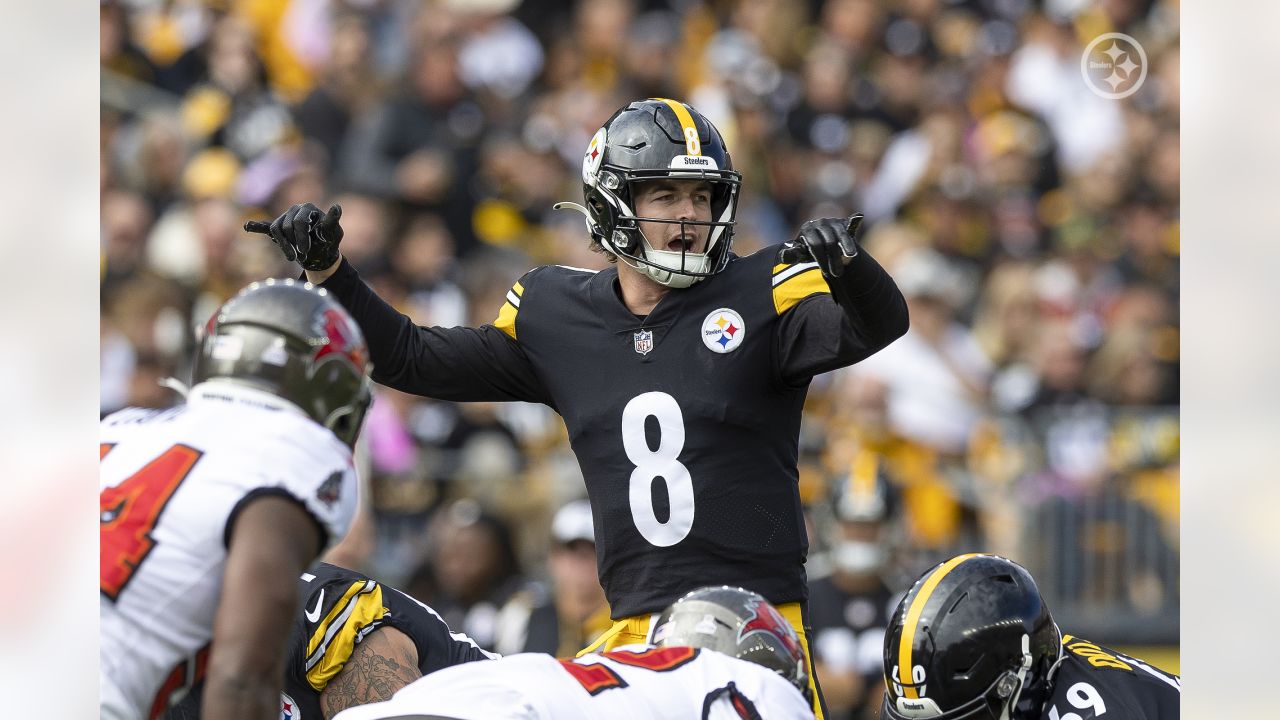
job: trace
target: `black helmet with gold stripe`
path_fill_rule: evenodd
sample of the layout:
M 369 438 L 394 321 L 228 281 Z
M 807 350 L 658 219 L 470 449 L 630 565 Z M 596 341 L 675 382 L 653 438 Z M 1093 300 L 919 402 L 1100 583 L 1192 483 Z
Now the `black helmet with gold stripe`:
M 887 693 L 881 717 L 896 720 L 938 719 L 943 720 L 1010 720 L 1039 717 L 1048 698 L 1051 676 L 1061 658 L 1061 635 L 1030 573 L 1012 561 L 994 555 L 970 554 L 957 556 L 925 572 L 898 605 L 885 638 L 884 661 Z
M 556 203 L 556 208 L 572 208 L 584 213 L 592 242 L 655 281 L 670 287 L 686 287 L 723 269 L 728 261 L 733 235 L 741 174 L 733 170 L 730 154 L 718 129 L 704 116 L 689 105 L 675 100 L 657 98 L 633 102 L 617 111 L 593 137 L 584 154 L 582 170 L 585 207 L 569 202 Z M 710 220 L 639 217 L 635 205 L 635 183 L 665 179 L 706 181 L 710 189 Z M 657 246 L 642 231 L 639 222 L 681 224 L 683 230 L 705 233 L 708 242 L 702 252 Z

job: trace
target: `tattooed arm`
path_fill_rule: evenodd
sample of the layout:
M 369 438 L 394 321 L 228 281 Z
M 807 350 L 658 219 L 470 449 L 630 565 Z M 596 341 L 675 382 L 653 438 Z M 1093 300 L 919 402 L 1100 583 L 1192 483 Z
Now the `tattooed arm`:
M 320 697 L 322 712 L 327 720 L 348 707 L 389 699 L 397 691 L 420 677 L 416 647 L 409 637 L 393 627 L 385 626 L 375 630 L 356 645 L 341 671 L 328 682 Z

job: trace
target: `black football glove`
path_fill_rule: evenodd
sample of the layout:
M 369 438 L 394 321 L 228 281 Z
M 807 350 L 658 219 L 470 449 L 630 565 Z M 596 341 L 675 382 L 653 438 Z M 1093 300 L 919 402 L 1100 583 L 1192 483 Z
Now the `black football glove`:
M 844 259 L 857 257 L 858 249 L 855 239 L 859 227 L 864 217 L 862 213 L 855 213 L 846 219 L 828 218 L 810 220 L 803 224 L 796 239 L 785 244 L 779 255 L 779 261 L 786 263 L 814 261 L 825 276 L 835 278 L 841 276 L 845 269 Z
M 339 204 L 332 205 L 327 214 L 310 202 L 293 206 L 269 224 L 259 221 L 245 222 L 245 231 L 268 234 L 281 250 L 287 261 L 299 263 L 305 270 L 322 271 L 332 266 L 339 259 L 339 245 L 344 234 L 339 222 L 342 210 Z

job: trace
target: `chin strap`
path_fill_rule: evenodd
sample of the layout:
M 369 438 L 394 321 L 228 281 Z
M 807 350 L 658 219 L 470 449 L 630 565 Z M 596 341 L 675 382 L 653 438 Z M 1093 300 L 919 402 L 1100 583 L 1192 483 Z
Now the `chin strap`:
M 1012 688 L 1008 691 L 1010 696 L 1001 713 L 1000 720 L 1012 720 L 1015 709 L 1025 685 L 1027 675 L 1032 664 L 1032 656 L 1030 652 L 1030 635 L 1024 634 L 1022 638 L 1022 662 L 1016 677 L 1016 688 Z M 1015 682 L 1015 678 L 1005 676 L 999 682 L 1003 683 L 1007 680 Z M 1000 693 L 1001 688 L 997 687 L 997 693 Z

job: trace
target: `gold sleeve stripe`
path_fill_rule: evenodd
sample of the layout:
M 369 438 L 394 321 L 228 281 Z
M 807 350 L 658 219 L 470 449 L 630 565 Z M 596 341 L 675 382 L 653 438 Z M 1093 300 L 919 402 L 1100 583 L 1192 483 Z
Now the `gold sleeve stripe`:
M 306 679 L 313 689 L 320 691 L 324 689 L 329 681 L 340 671 L 351 654 L 358 639 L 363 636 L 366 628 L 380 620 L 389 611 L 383 606 L 382 589 L 374 580 L 354 582 L 334 606 L 309 640 L 307 651 L 306 670 Z
M 493 324 L 513 339 L 517 339 L 515 324 L 516 317 L 518 313 L 524 288 L 520 283 L 516 282 L 506 296 L 506 301 L 500 309 L 499 313 Z
M 791 274 L 775 284 L 772 291 L 776 313 L 780 316 L 802 300 L 817 293 L 830 293 L 830 289 L 826 281 L 816 266 Z
M 978 556 L 977 552 L 958 556 L 946 562 L 931 574 L 925 581 L 908 608 L 903 624 L 903 630 L 900 640 L 898 658 L 898 679 L 902 685 L 904 696 L 910 698 L 919 698 L 918 690 L 911 686 L 913 665 L 912 650 L 916 630 L 924 610 L 933 592 L 944 577 L 965 561 Z
M 776 286 L 797 274 L 813 269 L 818 268 L 817 262 L 804 262 L 793 264 L 776 264 L 772 270 L 773 277 L 772 284 Z
M 685 105 L 675 100 L 664 98 L 652 98 L 664 102 L 672 109 L 680 123 L 685 134 L 687 155 L 700 155 L 700 144 L 696 127 L 692 117 Z

